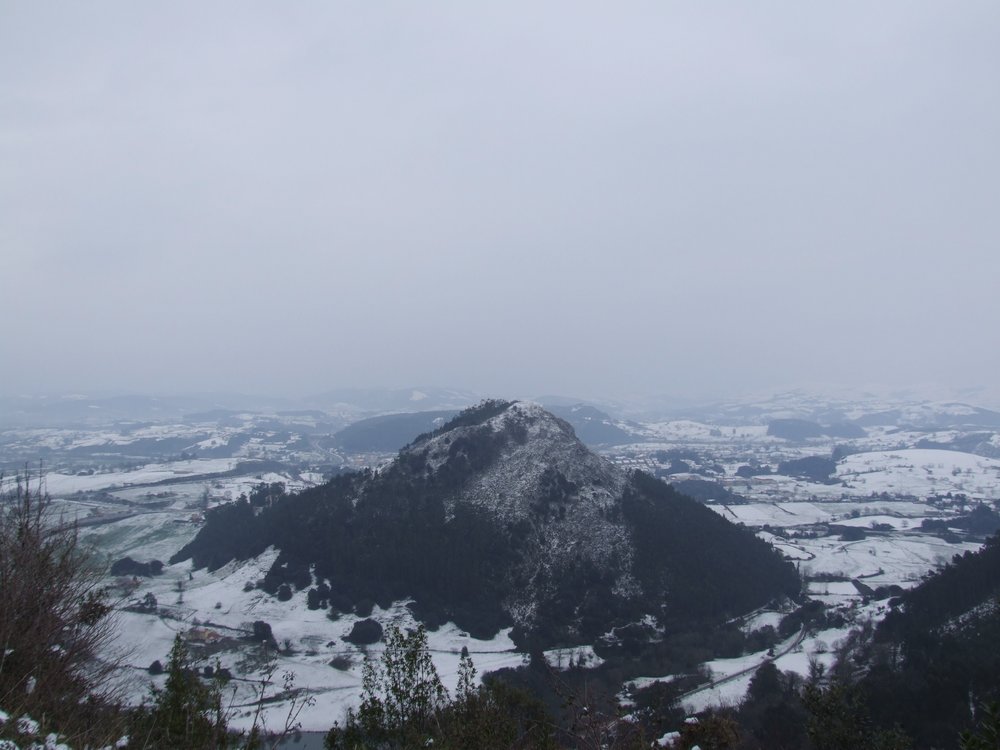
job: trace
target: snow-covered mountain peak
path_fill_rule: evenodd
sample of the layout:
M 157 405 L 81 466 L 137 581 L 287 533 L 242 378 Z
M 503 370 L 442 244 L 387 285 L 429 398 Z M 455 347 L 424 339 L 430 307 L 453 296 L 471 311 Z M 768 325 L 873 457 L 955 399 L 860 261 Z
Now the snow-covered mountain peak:
M 531 438 L 555 438 L 560 437 L 571 440 L 576 440 L 576 435 L 570 425 L 547 410 L 539 403 L 531 401 L 515 401 L 498 414 L 488 419 L 485 423 L 489 428 L 498 431 L 524 427 Z
M 464 485 L 449 498 L 449 509 L 460 503 L 468 503 L 487 510 L 507 522 L 518 522 L 536 513 L 540 497 L 567 504 L 562 517 L 571 510 L 577 519 L 607 510 L 620 495 L 627 479 L 625 473 L 584 446 L 568 423 L 533 402 L 513 402 L 482 421 L 444 427 L 435 434 L 419 439 L 401 453 L 397 461 L 408 462 L 424 460 L 429 474 L 451 473 L 464 475 Z

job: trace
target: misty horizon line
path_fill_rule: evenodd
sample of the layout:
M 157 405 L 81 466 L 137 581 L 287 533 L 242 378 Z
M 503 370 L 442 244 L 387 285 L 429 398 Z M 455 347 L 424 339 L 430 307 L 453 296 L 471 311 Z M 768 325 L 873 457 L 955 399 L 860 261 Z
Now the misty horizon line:
M 865 398 L 886 398 L 916 401 L 937 401 L 982 398 L 999 400 L 1000 390 L 995 385 L 925 383 L 913 382 L 892 384 L 882 383 L 855 384 L 843 383 L 796 383 L 744 389 L 727 389 L 695 393 L 665 390 L 651 390 L 629 393 L 578 393 L 552 388 L 526 392 L 521 388 L 498 389 L 421 383 L 395 386 L 348 384 L 310 389 L 230 389 L 214 387 L 175 390 L 155 388 L 70 388 L 63 390 L 16 391 L 0 392 L 0 397 L 9 400 L 72 400 L 140 398 L 159 399 L 185 399 L 238 398 L 298 402 L 342 396 L 383 395 L 402 395 L 410 391 L 415 406 L 426 400 L 437 400 L 446 395 L 469 400 L 496 399 L 539 401 L 552 400 L 581 403 L 625 404 L 639 402 L 679 403 L 684 405 L 717 403 L 732 401 L 779 400 L 783 397 L 812 397 L 854 400 Z

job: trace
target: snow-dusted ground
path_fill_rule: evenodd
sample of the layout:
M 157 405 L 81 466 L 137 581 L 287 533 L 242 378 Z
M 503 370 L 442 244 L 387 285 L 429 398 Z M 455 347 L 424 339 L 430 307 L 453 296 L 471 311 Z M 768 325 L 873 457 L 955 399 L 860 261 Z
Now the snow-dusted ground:
M 187 521 L 188 512 L 153 512 L 140 514 L 112 523 L 81 528 L 81 537 L 84 542 L 92 544 L 103 554 L 107 555 L 112 561 L 128 556 L 147 562 L 155 559 L 165 562 L 196 535 L 198 526 Z
M 852 491 L 865 494 L 887 492 L 895 494 L 906 494 L 922 497 L 950 493 L 961 493 L 976 499 L 995 499 L 1000 482 L 1000 460 L 949 450 L 911 449 L 894 451 L 882 451 L 850 455 L 840 461 L 837 468 L 837 477 Z
M 754 631 L 768 626 L 776 628 L 780 622 L 785 613 L 773 611 L 762 611 L 744 620 L 742 624 L 742 630 L 746 633 L 750 633 Z
M 769 527 L 797 532 L 801 527 L 819 525 L 852 526 L 873 528 L 877 525 L 886 525 L 901 531 L 919 529 L 923 521 L 945 519 L 955 515 L 923 502 L 889 500 L 879 497 L 864 500 L 842 501 L 773 502 L 732 505 L 717 503 L 708 506 L 729 520 L 755 528 Z M 761 532 L 767 541 L 774 541 L 774 536 Z
M 184 438 L 192 440 L 192 445 L 198 444 L 204 447 L 215 447 L 223 443 L 234 431 L 211 424 L 160 423 L 117 427 L 93 427 L 89 429 L 27 428 L 3 431 L 8 441 L 34 445 L 54 450 L 74 450 L 82 448 L 107 448 L 107 453 L 118 452 L 139 440 L 159 440 L 171 438 Z
M 774 646 L 773 650 L 763 651 L 734 658 L 713 660 L 704 664 L 711 676 L 711 684 L 684 695 L 682 702 L 688 713 L 697 713 L 709 707 L 724 705 L 734 706 L 743 698 L 756 669 L 768 661 L 773 661 L 779 670 L 795 672 L 802 675 L 808 675 L 811 660 L 829 667 L 833 662 L 832 648 L 850 632 L 850 628 L 825 630 L 804 638 L 797 634 Z M 670 682 L 674 676 L 644 677 L 630 681 L 630 685 L 637 689 L 645 688 L 657 682 Z
M 45 474 L 45 487 L 53 497 L 65 496 L 78 492 L 90 492 L 100 490 L 122 488 L 131 485 L 170 481 L 179 483 L 188 478 L 196 478 L 201 475 L 222 473 L 233 469 L 237 463 L 236 459 L 226 458 L 222 459 L 200 459 L 172 462 L 168 464 L 150 464 L 131 471 L 116 471 L 87 475 L 65 474 L 56 472 Z
M 189 562 L 167 567 L 163 576 L 146 580 L 128 597 L 133 600 L 152 592 L 160 604 L 160 614 L 118 613 L 121 635 L 115 647 L 129 654 L 129 663 L 135 667 L 131 682 L 132 699 L 139 702 L 146 694 L 152 677 L 141 671 L 158 658 L 164 664 L 176 633 L 194 632 L 209 640 L 219 639 L 219 651 L 201 662 L 199 666 L 214 665 L 216 658 L 238 678 L 227 689 L 235 714 L 232 724 L 237 730 L 252 725 L 254 704 L 259 694 L 263 664 L 255 657 L 260 647 L 237 640 L 249 632 L 255 619 L 269 623 L 282 652 L 276 655 L 275 681 L 280 683 L 283 672 L 294 672 L 295 687 L 305 689 L 302 695 L 316 700 L 298 716 L 304 730 L 324 731 L 342 718 L 347 707 L 356 705 L 360 696 L 362 667 L 365 657 L 378 658 L 383 644 L 360 648 L 343 641 L 359 617 L 345 614 L 335 622 L 328 619 L 324 610 L 308 610 L 304 592 L 296 594 L 290 602 L 282 602 L 258 590 L 244 592 L 244 586 L 263 577 L 277 553 L 273 551 L 242 565 L 231 564 L 213 573 L 192 570 Z M 428 634 L 429 648 L 444 685 L 453 690 L 462 647 L 467 647 L 479 674 L 505 667 L 522 665 L 525 657 L 515 651 L 507 630 L 490 640 L 477 640 L 450 624 Z M 402 601 L 385 610 L 376 607 L 371 616 L 385 627 L 413 628 L 416 623 Z M 267 705 L 266 716 L 269 727 L 280 727 L 291 703 L 280 699 Z M 594 663 L 593 650 L 552 652 L 547 656 L 555 663 L 571 659 Z M 265 688 L 269 697 L 281 691 L 279 683 Z M 348 660 L 338 668 L 330 665 L 335 658 Z
M 663 422 L 645 423 L 640 432 L 643 436 L 654 440 L 671 441 L 702 441 L 716 443 L 738 440 L 748 440 L 772 443 L 784 442 L 780 439 L 767 435 L 767 425 L 723 425 L 709 424 L 688 420 L 674 420 Z
M 869 501 L 795 502 L 774 502 L 739 505 L 711 504 L 711 508 L 731 521 L 753 527 L 768 526 L 789 529 L 817 524 L 851 525 L 858 519 L 867 525 L 875 518 L 891 517 L 901 523 L 905 521 L 918 528 L 924 518 L 940 518 L 940 512 L 932 506 L 919 502 L 892 502 L 877 498 Z
M 837 464 L 834 483 L 817 483 L 798 478 L 776 474 L 756 476 L 749 480 L 727 477 L 723 481 L 731 490 L 753 500 L 772 500 L 785 503 L 794 499 L 815 498 L 822 501 L 844 500 L 857 501 L 884 493 L 894 497 L 912 497 L 922 499 L 953 493 L 980 500 L 996 499 L 1000 485 L 1000 460 L 952 450 L 924 449 L 906 449 L 902 450 L 874 451 L 848 455 Z
M 873 537 L 856 542 L 841 542 L 829 537 L 806 542 L 798 540 L 793 545 L 815 556 L 811 559 L 800 563 L 802 575 L 831 574 L 842 573 L 849 577 L 863 577 L 869 586 L 896 584 L 908 589 L 916 584 L 924 574 L 938 568 L 957 554 L 978 550 L 981 544 L 973 542 L 950 543 L 932 536 L 922 535 Z
M 895 529 L 892 533 L 870 535 L 859 541 L 841 541 L 838 535 L 779 537 L 763 529 L 757 533 L 796 563 L 802 576 L 841 575 L 850 578 L 861 577 L 871 586 L 894 584 L 909 587 L 918 583 L 922 575 L 948 561 L 955 555 L 980 548 L 977 542 L 952 543 L 918 531 L 923 520 L 942 518 L 939 510 L 923 503 L 907 502 L 889 502 L 879 499 L 869 503 L 846 502 L 818 503 L 766 503 L 728 506 L 716 504 L 709 506 L 725 517 L 753 528 L 780 528 L 792 533 L 798 528 L 822 524 L 859 527 L 870 530 L 874 524 L 884 524 Z
M 770 659 L 781 672 L 792 672 L 803 677 L 809 676 L 812 662 L 828 670 L 835 661 L 837 648 L 848 636 L 854 628 L 865 622 L 881 619 L 885 611 L 884 603 L 872 602 L 866 605 L 854 607 L 851 612 L 853 623 L 841 628 L 832 628 L 809 634 L 800 640 L 794 637 L 774 647 L 773 652 L 760 652 L 735 659 L 724 659 L 714 660 L 706 664 L 712 675 L 712 684 L 684 695 L 682 702 L 688 713 L 695 713 L 714 706 L 736 706 L 744 697 L 755 670 Z
M 736 706 L 743 698 L 755 671 L 767 661 L 772 661 L 781 672 L 789 671 L 804 676 L 808 675 L 813 661 L 828 669 L 833 664 L 835 657 L 834 650 L 842 639 L 846 638 L 852 628 L 830 628 L 805 637 L 796 635 L 774 646 L 773 650 L 763 651 L 735 658 L 714 660 L 704 664 L 711 676 L 710 684 L 684 695 L 681 702 L 688 714 L 694 714 L 714 706 Z M 634 688 L 641 689 L 658 682 L 670 682 L 674 676 L 640 678 L 629 682 Z

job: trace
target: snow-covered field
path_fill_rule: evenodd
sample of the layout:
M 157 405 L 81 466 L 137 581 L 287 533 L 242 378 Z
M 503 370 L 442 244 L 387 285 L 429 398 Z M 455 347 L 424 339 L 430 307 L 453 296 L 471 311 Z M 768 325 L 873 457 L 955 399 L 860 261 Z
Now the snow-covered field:
M 81 537 L 84 542 L 92 544 L 102 553 L 107 555 L 112 561 L 128 556 L 144 561 L 156 559 L 165 562 L 196 535 L 199 527 L 186 520 L 187 513 L 165 512 L 141 513 L 112 523 L 85 527 L 81 529 Z
M 863 494 L 886 492 L 924 497 L 949 493 L 961 493 L 973 499 L 995 499 L 1000 482 L 1000 460 L 949 450 L 912 449 L 895 451 L 882 451 L 849 455 L 838 464 L 837 477 L 852 491 Z
M 737 440 L 749 440 L 774 443 L 781 442 L 779 438 L 767 436 L 767 425 L 718 425 L 686 420 L 645 423 L 640 434 L 653 440 L 674 441 L 695 441 L 718 442 Z
M 713 504 L 709 506 L 729 520 L 752 527 L 768 526 L 789 529 L 817 524 L 851 525 L 856 521 L 861 521 L 863 525 L 868 525 L 875 519 L 893 518 L 898 524 L 905 522 L 918 528 L 924 518 L 940 518 L 940 512 L 932 506 L 918 502 L 890 502 L 882 499 L 859 502 L 773 502 L 738 505 Z
M 973 500 L 997 499 L 1000 495 L 1000 460 L 952 450 L 928 449 L 905 449 L 851 454 L 838 461 L 832 483 L 820 483 L 778 474 L 756 476 L 748 480 L 727 477 L 723 481 L 733 491 L 753 500 L 771 500 L 785 504 L 799 499 L 814 498 L 821 501 L 849 500 L 855 502 L 884 493 L 892 497 L 910 497 L 922 500 L 938 496 L 961 494 Z
M 830 537 L 810 541 L 796 540 L 793 546 L 813 556 L 808 560 L 800 563 L 800 571 L 805 576 L 821 574 L 842 574 L 851 578 L 863 578 L 870 587 L 895 584 L 908 589 L 917 584 L 923 575 L 938 568 L 957 554 L 977 550 L 981 545 L 975 542 L 950 543 L 932 536 L 921 535 L 901 536 L 873 537 L 855 542 L 842 542 Z
M 201 459 L 172 462 L 168 464 L 150 464 L 131 471 L 116 471 L 86 475 L 66 474 L 55 472 L 45 474 L 45 487 L 53 497 L 60 497 L 79 492 L 89 492 L 122 488 L 132 485 L 147 484 L 162 482 L 179 483 L 189 479 L 196 479 L 201 475 L 222 473 L 232 470 L 237 463 L 236 459 L 226 458 L 222 459 Z
M 876 524 L 892 526 L 893 532 L 869 535 L 860 541 L 843 541 L 836 535 L 816 536 L 798 535 L 779 537 L 765 530 L 757 532 L 798 565 L 801 574 L 808 577 L 822 574 L 864 579 L 871 586 L 895 584 L 907 587 L 917 584 L 924 574 L 965 551 L 979 549 L 978 542 L 949 542 L 932 535 L 917 532 L 923 520 L 942 518 L 939 509 L 921 503 L 877 501 L 869 503 L 769 503 L 732 506 L 712 505 L 712 509 L 731 520 L 759 529 L 765 525 L 792 533 L 798 528 L 820 524 L 832 524 L 870 529 Z
M 359 617 L 345 614 L 336 621 L 328 620 L 326 610 L 308 610 L 304 593 L 296 594 L 291 601 L 282 602 L 258 590 L 244 591 L 245 585 L 262 578 L 277 554 L 273 551 L 245 564 L 231 564 L 213 573 L 192 570 L 189 562 L 167 567 L 163 576 L 144 580 L 128 598 L 135 601 L 152 592 L 159 604 L 159 614 L 118 613 L 121 635 L 115 647 L 126 653 L 135 669 L 130 678 L 132 699 L 138 701 L 148 694 L 149 682 L 157 680 L 142 671 L 157 659 L 164 663 L 176 633 L 196 633 L 199 640 L 217 644 L 218 651 L 200 662 L 199 666 L 214 665 L 216 659 L 237 677 L 228 689 L 233 692 L 234 728 L 248 728 L 252 722 L 264 664 L 256 655 L 261 647 L 238 640 L 252 631 L 252 623 L 260 619 L 270 624 L 281 652 L 274 654 L 277 684 L 285 672 L 294 673 L 295 687 L 304 689 L 302 696 L 315 698 L 315 704 L 304 708 L 299 718 L 304 730 L 325 731 L 359 700 L 364 658 L 378 658 L 383 644 L 359 648 L 343 640 Z M 450 624 L 428 634 L 430 651 L 444 685 L 452 690 L 457 681 L 457 671 L 462 647 L 466 647 L 480 675 L 491 670 L 522 665 L 525 656 L 515 651 L 507 630 L 490 640 L 477 640 Z M 417 626 L 405 603 L 399 601 L 386 610 L 375 607 L 371 617 L 386 627 L 411 628 Z M 269 702 L 265 711 L 269 727 L 280 727 L 290 705 L 289 699 Z M 550 661 L 580 659 L 579 652 L 549 653 Z M 280 684 L 265 686 L 268 698 L 282 691 Z M 584 661 L 595 659 L 592 652 L 583 652 Z

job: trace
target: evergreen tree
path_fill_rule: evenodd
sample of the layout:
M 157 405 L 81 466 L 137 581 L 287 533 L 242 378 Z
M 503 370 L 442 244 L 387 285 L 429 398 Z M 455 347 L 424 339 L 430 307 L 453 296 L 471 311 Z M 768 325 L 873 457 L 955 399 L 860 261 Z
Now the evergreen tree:
M 205 685 L 190 666 L 188 652 L 179 633 L 175 638 L 166 669 L 167 678 L 164 689 L 152 688 L 152 707 L 143 707 L 136 712 L 135 723 L 130 736 L 130 748 L 162 748 L 166 750 L 210 750 L 226 748 L 228 743 L 227 726 L 221 699 L 221 682 L 217 680 Z
M 344 729 L 334 726 L 325 742 L 331 748 L 419 746 L 433 734 L 432 721 L 438 711 L 446 705 L 448 697 L 428 652 L 426 631 L 422 625 L 408 635 L 396 627 L 388 628 L 385 637 L 385 648 L 378 663 L 368 658 L 363 667 L 362 701 L 357 713 L 349 711 Z
M 385 650 L 378 661 L 368 660 L 364 666 L 362 702 L 358 712 L 349 711 L 344 727 L 334 726 L 327 735 L 326 746 L 332 750 L 364 750 L 432 747 L 453 750 L 547 750 L 555 747 L 552 724 L 538 700 L 500 682 L 476 686 L 476 670 L 467 652 L 461 655 L 455 701 L 450 701 L 430 658 L 425 629 L 421 626 L 407 635 L 393 627 L 387 633 Z
M 1000 750 L 1000 704 L 992 703 L 981 708 L 983 714 L 976 732 L 965 731 L 960 734 L 960 750 Z
M 859 748 L 869 748 L 873 750 L 908 750 L 912 743 L 899 729 L 875 731 L 863 696 L 858 686 L 835 680 L 829 687 L 822 688 L 815 681 L 807 684 L 802 698 L 809 713 L 808 734 L 816 750 L 855 750 Z

